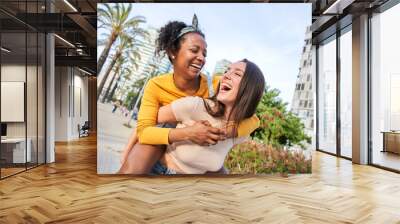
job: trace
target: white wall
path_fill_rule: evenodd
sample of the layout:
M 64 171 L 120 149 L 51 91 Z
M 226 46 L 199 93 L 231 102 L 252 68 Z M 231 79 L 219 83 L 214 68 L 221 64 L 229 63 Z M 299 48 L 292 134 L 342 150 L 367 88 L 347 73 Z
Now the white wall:
M 83 126 L 84 122 L 88 120 L 88 78 L 81 76 L 80 70 L 74 69 L 73 74 L 74 79 L 73 80 L 71 91 L 72 96 L 71 97 L 71 121 L 70 119 L 71 125 L 70 136 L 74 139 L 78 138 L 78 125 Z
M 56 122 L 55 141 L 69 141 L 78 138 L 78 124 L 83 125 L 88 119 L 88 78 L 83 76 L 81 72 L 75 68 L 69 67 L 56 67 L 56 80 L 55 87 L 56 85 L 55 98 L 55 118 Z
M 2 65 L 1 72 L 2 76 L 0 80 L 5 82 L 10 81 L 26 82 L 25 78 L 26 72 L 26 68 L 28 72 L 28 77 L 27 98 L 27 110 L 28 130 L 28 138 L 31 132 L 29 131 L 31 127 L 33 131 L 36 130 L 36 121 L 37 117 L 36 112 L 37 103 L 36 92 L 36 80 L 33 80 L 30 75 L 32 74 L 36 74 L 36 67 L 30 66 L 25 67 L 25 65 L 12 64 L 6 65 Z M 7 129 L 7 133 L 9 137 L 25 137 L 25 122 L 7 122 L 8 126 Z M 2 108 L 3 111 L 8 108 Z M 35 134 L 36 137 L 36 131 Z
M 69 127 L 68 123 L 69 115 L 69 94 L 68 96 L 69 90 L 69 86 L 70 80 L 69 71 L 68 67 L 56 67 L 55 70 L 55 128 L 55 141 L 68 141 L 68 131 Z
M 25 73 L 26 75 L 25 68 L 26 70 L 25 65 L 22 65 L 15 64 L 11 65 L 2 65 L 1 68 L 1 81 L 18 81 L 25 82 Z M 10 137 L 25 137 L 25 123 L 23 122 L 7 122 L 7 136 Z M 7 109 L 5 108 L 1 108 L 1 110 Z
M 44 135 L 45 134 L 44 127 L 45 124 L 43 111 L 44 107 L 44 101 L 43 76 L 41 67 L 31 66 L 32 65 L 25 66 L 25 64 L 15 64 L 4 64 L 1 66 L 2 82 L 23 82 L 26 86 L 26 101 L 24 100 L 22 108 L 19 109 L 23 117 L 26 111 L 26 120 L 19 122 L 7 122 L 7 137 L 12 138 L 24 138 L 26 135 L 31 145 L 30 146 L 32 153 L 32 161 L 35 162 L 37 157 L 40 163 L 44 163 L 44 152 L 45 148 Z M 3 106 L 1 109 L 4 113 L 4 110 L 12 110 L 12 108 Z M 24 90 L 19 90 L 20 94 L 24 94 Z M 2 95 L 2 98 L 7 97 L 6 95 Z M 12 113 L 12 111 L 7 111 Z

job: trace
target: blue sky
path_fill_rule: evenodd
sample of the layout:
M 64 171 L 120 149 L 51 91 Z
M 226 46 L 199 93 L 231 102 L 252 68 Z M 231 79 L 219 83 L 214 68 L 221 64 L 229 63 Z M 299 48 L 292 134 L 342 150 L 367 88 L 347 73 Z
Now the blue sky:
M 147 23 L 142 27 L 151 26 L 159 29 L 169 21 L 178 20 L 190 24 L 194 13 L 198 16 L 200 29 L 206 36 L 208 54 L 205 70 L 210 72 L 214 70 L 216 60 L 227 59 L 233 62 L 246 58 L 256 63 L 263 71 L 268 85 L 281 91 L 281 98 L 286 102 L 291 103 L 300 64 L 301 53 L 304 43 L 306 27 L 311 25 L 311 4 L 247 3 L 243 4 L 235 3 L 157 3 L 133 3 L 132 16 L 140 15 L 146 17 Z

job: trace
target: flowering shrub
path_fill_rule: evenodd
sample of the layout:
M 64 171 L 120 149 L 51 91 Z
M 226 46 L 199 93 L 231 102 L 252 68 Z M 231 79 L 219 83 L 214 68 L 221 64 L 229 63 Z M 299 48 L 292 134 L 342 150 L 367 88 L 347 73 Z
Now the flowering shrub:
M 225 166 L 229 171 L 230 174 L 266 174 L 275 173 L 288 174 L 311 173 L 311 158 L 307 159 L 302 150 L 298 151 L 293 151 L 285 149 L 281 147 L 275 147 L 251 140 L 235 146 L 228 155 L 225 161 Z

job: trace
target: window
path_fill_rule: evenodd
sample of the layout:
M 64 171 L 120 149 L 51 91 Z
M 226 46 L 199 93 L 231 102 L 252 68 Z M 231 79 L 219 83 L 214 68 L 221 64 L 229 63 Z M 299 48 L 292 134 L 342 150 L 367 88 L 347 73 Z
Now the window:
M 0 30 L 0 43 L 2 48 L 7 50 L 0 50 L 1 87 L 11 86 L 16 87 L 22 84 L 22 89 L 14 89 L 14 93 L 23 95 L 23 105 L 21 109 L 24 114 L 23 120 L 18 122 L 7 122 L 3 119 L 2 127 L 6 124 L 6 131 L 5 135 L 8 139 L 12 139 L 15 144 L 0 144 L 0 151 L 1 157 L 0 162 L 0 178 L 4 178 L 16 173 L 36 166 L 45 163 L 45 91 L 45 60 L 46 56 L 45 47 L 46 40 L 45 35 L 32 27 L 28 27 L 20 23 L 8 15 L 0 11 L 0 16 L 4 21 L 8 21 L 14 26 L 3 26 Z M 42 13 L 41 7 L 45 2 L 41 0 L 34 1 L 18 1 L 18 6 L 20 9 L 18 16 L 24 17 L 26 13 Z M 7 104 L 13 103 L 4 101 L 0 103 L 0 110 L 7 113 Z M 1 1 L 0 5 L 5 6 L 17 6 L 11 1 Z M 6 94 L 13 92 L 6 88 L 0 90 L 4 95 L 0 98 L 0 102 Z M 12 151 L 13 153 L 6 153 Z
M 385 137 L 382 132 L 389 132 L 392 130 L 400 130 L 400 66 L 398 54 L 400 51 L 400 34 L 398 31 L 398 21 L 400 21 L 400 3 L 379 14 L 375 14 L 371 19 L 372 48 L 371 63 L 372 68 L 371 75 L 371 110 L 372 158 L 372 163 L 397 170 L 400 170 L 400 155 L 391 152 L 390 143 L 396 142 L 400 137 L 395 135 L 385 134 Z M 386 142 L 386 146 L 383 145 L 384 137 L 390 138 Z M 393 145 L 394 150 L 400 148 L 398 145 Z
M 352 35 L 351 30 L 341 35 L 340 40 L 340 69 L 341 67 L 340 76 L 340 118 L 341 126 L 340 124 L 341 144 L 340 149 L 341 155 L 350 158 L 352 157 Z
M 318 126 L 319 126 L 317 136 L 318 134 L 319 146 L 318 144 L 319 149 L 328 152 L 332 153 L 336 153 L 336 42 L 335 35 L 328 40 L 320 45 L 318 49 L 318 74 L 319 79 L 318 92 L 318 115 L 319 119 Z

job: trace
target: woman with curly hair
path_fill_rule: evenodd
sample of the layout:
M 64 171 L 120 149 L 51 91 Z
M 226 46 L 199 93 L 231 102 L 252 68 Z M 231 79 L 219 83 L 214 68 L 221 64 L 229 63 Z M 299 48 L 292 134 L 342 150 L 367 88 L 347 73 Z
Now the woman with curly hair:
M 197 23 L 189 26 L 182 22 L 174 21 L 168 23 L 160 29 L 159 35 L 156 41 L 157 47 L 156 54 L 166 53 L 173 66 L 173 73 L 163 74 L 149 80 L 145 88 L 138 116 L 137 127 L 136 131 L 131 136 L 123 154 L 122 163 L 119 173 L 132 174 L 146 174 L 150 172 L 153 166 L 161 157 L 164 153 L 167 145 L 177 142 L 188 140 L 197 145 L 214 145 L 228 137 L 236 136 L 240 137 L 247 136 L 259 126 L 259 120 L 255 115 L 240 122 L 238 129 L 229 129 L 225 130 L 220 128 L 212 127 L 208 121 L 199 120 L 184 128 L 176 128 L 161 126 L 157 126 L 157 117 L 160 107 L 170 104 L 173 101 L 183 97 L 192 96 L 207 98 L 211 96 L 210 92 L 215 91 L 218 85 L 220 77 L 214 77 L 212 81 L 208 81 L 207 76 L 201 73 L 201 70 L 205 64 L 207 52 L 207 45 L 205 40 L 205 36 L 197 27 Z

